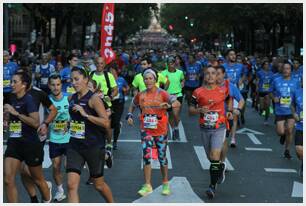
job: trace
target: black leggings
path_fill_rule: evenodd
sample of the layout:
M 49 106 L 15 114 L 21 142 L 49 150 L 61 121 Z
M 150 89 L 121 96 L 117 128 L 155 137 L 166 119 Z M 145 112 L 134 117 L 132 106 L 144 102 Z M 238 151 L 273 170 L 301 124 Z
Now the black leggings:
M 117 100 L 112 101 L 112 110 L 113 112 L 111 116 L 111 126 L 113 130 L 113 138 L 114 142 L 117 142 L 120 132 L 120 127 L 121 127 L 120 123 L 121 117 L 123 113 L 124 109 L 124 104 L 125 102 L 121 100 L 117 99 Z

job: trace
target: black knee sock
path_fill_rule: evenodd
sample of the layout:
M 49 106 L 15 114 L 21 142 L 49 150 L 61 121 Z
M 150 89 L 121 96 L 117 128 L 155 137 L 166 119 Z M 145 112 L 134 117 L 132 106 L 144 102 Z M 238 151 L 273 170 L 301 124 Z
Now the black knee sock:
M 34 196 L 30 196 L 31 202 L 32 203 L 39 203 L 37 196 L 36 195 Z
M 214 186 L 215 186 L 217 182 L 220 175 L 220 167 L 221 169 L 220 161 L 218 160 L 211 160 L 210 171 L 211 181 L 211 185 Z

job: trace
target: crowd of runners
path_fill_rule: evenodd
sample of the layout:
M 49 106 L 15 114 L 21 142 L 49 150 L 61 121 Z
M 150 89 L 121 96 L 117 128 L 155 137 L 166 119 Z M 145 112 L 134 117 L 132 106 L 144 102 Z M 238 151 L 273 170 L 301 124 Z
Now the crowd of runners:
M 117 144 L 120 133 L 125 135 L 121 128 L 123 124 L 134 125 L 135 119 L 139 119 L 139 125 L 135 125 L 139 130 L 143 161 L 144 183 L 137 192 L 144 197 L 153 191 L 151 183 L 151 159 L 158 158 L 161 167 L 162 183 L 162 195 L 171 195 L 171 186 L 168 181 L 168 161 L 166 155 L 168 140 L 179 141 L 181 136 L 178 127 L 181 121 L 180 115 L 183 106 L 188 107 L 189 114 L 198 116 L 198 138 L 201 138 L 207 156 L 211 163 L 209 171 L 210 181 L 206 193 L 209 198 L 214 198 L 216 191 L 216 185 L 224 182 L 226 167 L 225 159 L 229 146 L 234 149 L 239 146 L 236 130 L 246 124 L 245 112 L 247 101 L 252 102 L 251 109 L 256 110 L 262 119 L 258 126 L 273 126 L 279 138 L 280 145 L 284 145 L 284 158 L 291 159 L 294 151 L 289 151 L 294 140 L 297 156 L 301 160 L 300 173 L 302 177 L 303 147 L 303 66 L 300 57 L 282 57 L 278 56 L 266 57 L 259 54 L 250 55 L 230 49 L 224 53 L 211 51 L 202 51 L 190 49 L 170 49 L 160 50 L 133 48 L 127 50 L 120 48 L 116 50 L 117 58 L 109 64 L 93 50 L 82 51 L 74 50 L 70 52 L 51 51 L 37 56 L 28 51 L 21 54 L 11 54 L 7 51 L 3 51 L 3 124 L 7 145 L 4 156 L 4 186 L 6 193 L 7 202 L 18 202 L 18 190 L 16 184 L 16 176 L 20 174 L 23 185 L 26 189 L 31 202 L 41 202 L 62 201 L 67 197 L 69 202 L 80 202 L 79 191 L 81 173 L 86 163 L 89 173 L 87 184 L 92 184 L 106 202 L 114 202 L 113 194 L 104 177 L 104 165 L 112 168 L 113 150 L 123 149 Z M 52 161 L 53 181 L 47 181 L 44 177 L 42 166 L 44 155 L 44 146 L 49 143 L 49 156 Z M 38 199 L 35 187 L 39 189 L 42 199 Z M 273 118 L 275 126 L 268 123 L 269 118 Z M 56 185 L 56 193 L 52 194 L 52 185 Z M 129 104 L 128 111 L 124 110 L 125 103 Z M 63 167 L 68 175 L 63 175 Z M 67 188 L 62 187 L 66 181 Z M 139 113 L 133 112 L 139 108 Z

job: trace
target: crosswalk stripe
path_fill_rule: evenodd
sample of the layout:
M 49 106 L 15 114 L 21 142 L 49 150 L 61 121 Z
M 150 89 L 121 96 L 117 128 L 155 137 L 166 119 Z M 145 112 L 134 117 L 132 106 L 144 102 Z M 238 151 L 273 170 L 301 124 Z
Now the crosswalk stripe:
M 168 169 L 172 169 L 173 168 L 172 166 L 172 162 L 170 153 L 170 149 L 168 145 L 166 152 L 166 156 L 168 161 Z M 151 163 L 151 168 L 154 169 L 160 169 L 160 164 L 158 158 L 157 160 L 153 160 L 152 158 Z M 143 159 L 141 159 L 141 169 L 143 169 Z
M 294 184 L 293 185 L 291 197 L 303 197 L 303 184 L 299 182 L 294 181 Z
M 294 169 L 290 169 L 276 168 L 265 168 L 263 169 L 267 172 L 272 172 L 287 173 L 296 173 L 298 172 Z
M 209 170 L 210 166 L 210 161 L 209 161 L 205 152 L 205 150 L 203 146 L 194 146 L 194 149 L 199 160 L 202 168 L 204 170 Z M 232 165 L 228 159 L 226 157 L 225 162 L 227 166 L 227 170 L 229 170 L 233 171 L 234 169 Z
M 251 140 L 253 143 L 257 145 L 262 144 L 253 133 L 247 133 L 247 135 Z
M 270 148 L 257 148 L 245 147 L 245 150 L 250 151 L 271 151 L 272 153 L 272 149 Z

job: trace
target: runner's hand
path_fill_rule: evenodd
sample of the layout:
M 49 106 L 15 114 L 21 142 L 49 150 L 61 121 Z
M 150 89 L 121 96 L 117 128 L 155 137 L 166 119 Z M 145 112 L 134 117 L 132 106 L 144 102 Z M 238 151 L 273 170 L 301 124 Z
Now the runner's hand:
M 127 121 L 130 126 L 134 126 L 134 123 L 132 118 L 130 116 L 127 120 Z
M 163 103 L 161 103 L 160 106 L 161 108 L 166 109 L 171 108 L 171 105 L 165 102 Z
M 232 120 L 233 119 L 233 115 L 232 112 L 227 112 L 226 115 L 228 120 Z
M 19 114 L 14 108 L 15 107 L 10 106 L 12 105 L 6 104 L 4 106 L 4 111 L 7 112 L 8 112 L 13 115 L 16 116 Z
M 44 124 L 41 124 L 37 130 L 37 132 L 40 136 L 44 136 L 47 135 L 48 130 L 48 126 L 47 128 L 46 124 L 42 123 Z

